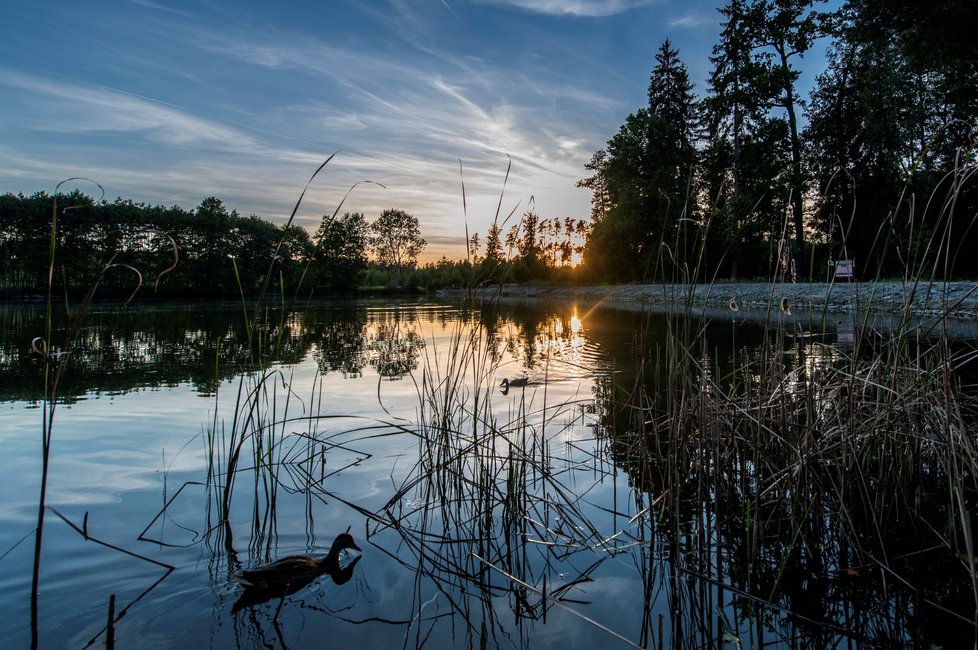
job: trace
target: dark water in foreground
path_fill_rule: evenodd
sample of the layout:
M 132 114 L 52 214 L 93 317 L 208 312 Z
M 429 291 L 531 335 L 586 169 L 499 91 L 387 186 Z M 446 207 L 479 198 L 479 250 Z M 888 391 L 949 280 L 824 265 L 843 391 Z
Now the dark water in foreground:
M 883 535 L 853 526 L 845 535 L 813 504 L 805 522 L 770 540 L 758 534 L 754 518 L 797 518 L 797 512 L 755 511 L 735 494 L 694 490 L 699 468 L 668 468 L 668 482 L 649 479 L 662 438 L 635 443 L 633 432 L 661 414 L 673 369 L 662 350 L 675 334 L 663 317 L 565 306 L 466 312 L 445 304 L 349 304 L 317 306 L 288 316 L 285 329 L 266 327 L 249 343 L 240 306 L 95 310 L 85 322 L 71 349 L 54 421 L 36 624 L 41 647 L 105 647 L 111 596 L 115 598 L 114 636 L 118 647 L 518 647 L 892 647 L 973 644 L 975 600 L 967 559 L 932 549 L 931 533 L 895 524 Z M 29 647 L 31 640 L 31 574 L 41 467 L 43 363 L 30 352 L 31 340 L 44 332 L 42 307 L 0 308 L 0 477 L 0 582 L 6 647 Z M 830 365 L 846 354 L 852 333 L 790 331 L 788 337 L 755 325 L 716 319 L 693 355 L 703 374 L 721 382 L 730 367 L 771 339 L 785 349 L 785 364 Z M 344 573 L 328 572 L 283 598 L 239 603 L 243 589 L 231 576 L 241 569 L 298 552 L 325 556 L 336 536 L 349 529 L 362 553 L 342 553 Z M 530 385 L 500 391 L 499 379 L 526 374 Z M 637 407 L 629 398 L 642 384 L 651 400 Z M 241 372 L 257 354 L 264 370 Z

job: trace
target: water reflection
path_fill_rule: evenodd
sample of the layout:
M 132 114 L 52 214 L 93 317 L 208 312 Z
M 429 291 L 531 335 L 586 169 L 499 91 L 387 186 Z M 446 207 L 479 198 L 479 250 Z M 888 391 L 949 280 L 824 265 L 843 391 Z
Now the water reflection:
M 607 432 L 615 465 L 626 470 L 647 533 L 633 532 L 658 548 L 656 559 L 670 567 L 666 573 L 650 575 L 656 594 L 668 594 L 682 613 L 671 620 L 674 648 L 722 639 L 758 645 L 773 642 L 825 649 L 846 641 L 882 645 L 927 642 L 950 645 L 976 637 L 968 603 L 975 599 L 969 560 L 963 568 L 947 530 L 960 515 L 971 529 L 975 485 L 959 493 L 967 504 L 957 516 L 939 486 L 956 480 L 954 470 L 931 445 L 951 444 L 942 431 L 930 426 L 928 403 L 940 402 L 947 393 L 930 383 L 931 372 L 946 372 L 944 352 L 931 359 L 932 343 L 918 340 L 911 353 L 883 358 L 871 354 L 860 338 L 844 346 L 828 345 L 822 333 L 772 331 L 746 346 L 706 347 L 701 339 L 658 342 L 643 363 L 621 375 L 599 379 L 595 386 L 601 429 Z M 729 340 L 744 341 L 740 332 L 728 331 Z M 970 442 L 959 448 L 971 459 Z M 708 341 L 724 340 L 714 332 Z
M 918 374 L 894 365 L 884 383 L 853 329 L 852 342 L 837 346 L 832 331 L 747 327 L 733 319 L 685 323 L 646 314 L 558 307 L 492 306 L 471 313 L 434 305 L 388 308 L 350 303 L 297 311 L 259 335 L 269 366 L 240 376 L 245 407 L 234 404 L 235 390 L 220 389 L 221 404 L 209 399 L 179 445 L 204 448 L 194 462 L 163 472 L 163 495 L 139 498 L 116 484 L 120 497 L 99 503 L 99 521 L 117 519 L 124 540 L 132 521 L 151 521 L 142 539 L 180 568 L 118 623 L 158 634 L 171 647 L 179 639 L 169 623 L 176 608 L 195 639 L 210 638 L 214 647 L 311 646 L 339 637 L 354 645 L 556 647 L 591 647 L 608 644 L 678 648 L 730 646 L 834 648 L 848 643 L 891 647 L 970 640 L 973 554 L 965 541 L 978 508 L 967 470 L 950 481 L 951 438 L 966 439 L 971 422 L 942 438 L 927 425 L 940 403 L 926 398 L 948 375 L 940 364 Z M 187 389 L 208 394 L 253 362 L 255 346 L 239 327 L 239 311 L 161 308 L 140 313 L 109 311 L 94 314 L 72 358 L 71 399 L 110 390 L 121 398 L 150 386 L 180 386 L 157 397 L 160 401 Z M 314 552 L 352 523 L 364 553 L 343 566 L 242 592 L 232 579 L 243 567 L 291 553 Z M 23 349 L 39 314 L 3 310 L 3 399 L 36 399 L 28 380 L 36 368 Z M 865 406 L 874 390 L 885 400 L 894 386 L 915 397 L 889 413 L 908 428 L 891 427 Z M 143 445 L 131 458 L 159 456 L 157 442 L 119 436 L 110 448 Z M 880 464 L 903 453 L 926 459 L 905 476 Z M 92 627 L 104 611 L 65 614 L 72 628 Z M 94 586 L 55 584 L 47 593 L 89 596 Z M 498 380 L 526 372 L 527 385 L 501 394 Z M 99 565 L 83 564 L 63 573 L 108 575 Z M 74 438 L 97 440 L 106 417 Z M 212 422 L 206 436 L 187 442 L 199 422 Z M 880 422 L 876 438 L 856 425 Z M 383 407 L 357 396 L 381 394 Z M 118 574 L 121 582 L 138 582 L 140 575 Z M 78 543 L 55 539 L 59 552 Z M 387 381 L 411 375 L 433 381 Z
M 94 309 L 70 344 L 70 367 L 59 388 L 64 401 L 70 403 L 88 394 L 122 395 L 131 391 L 191 384 L 200 395 L 213 395 L 218 385 L 254 364 L 257 355 L 266 363 L 286 365 L 298 364 L 311 354 L 322 373 L 337 372 L 348 378 L 359 377 L 368 365 L 386 379 L 398 379 L 416 369 L 424 341 L 412 312 L 350 304 L 322 306 L 291 313 L 285 319 L 271 313 L 263 322 L 270 323 L 253 334 L 250 344 L 245 321 L 237 309 L 216 309 L 200 305 L 141 309 Z M 0 308 L 0 401 L 37 401 L 43 394 L 41 358 L 31 353 L 30 340 L 44 331 L 44 308 L 32 306 L 6 306 Z M 64 338 L 67 327 L 63 325 L 53 337 L 56 342 Z M 56 313 L 55 322 L 62 325 L 68 318 Z M 55 344 L 54 352 L 66 351 Z
M 347 317 L 333 318 L 325 318 L 310 325 L 314 330 L 314 338 L 317 342 L 313 355 L 320 373 L 340 372 L 344 378 L 361 377 L 366 363 L 366 351 L 365 347 L 366 329 L 365 313 L 363 318 L 349 318 L 349 314 L 343 314 Z
M 379 313 L 373 324 L 372 331 L 368 337 L 366 347 L 368 361 L 382 378 L 390 380 L 400 379 L 417 368 L 420 351 L 424 346 L 424 340 L 418 329 L 418 324 L 399 311 L 389 312 L 385 311 Z

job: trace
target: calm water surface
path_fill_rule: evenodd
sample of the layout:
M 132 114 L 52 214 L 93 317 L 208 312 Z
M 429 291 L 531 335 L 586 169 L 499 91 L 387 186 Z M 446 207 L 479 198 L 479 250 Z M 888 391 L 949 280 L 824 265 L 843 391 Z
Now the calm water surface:
M 249 346 L 240 307 L 183 306 L 93 310 L 78 335 L 63 379 L 54 421 L 37 620 L 41 648 L 105 646 L 110 596 L 115 596 L 114 636 L 119 647 L 482 647 L 675 647 L 793 645 L 806 619 L 774 609 L 747 618 L 733 605 L 738 591 L 717 589 L 737 576 L 701 578 L 675 569 L 683 556 L 703 548 L 693 525 L 669 542 L 649 535 L 658 488 L 637 483 L 614 437 L 627 418 L 607 403 L 616 387 L 637 382 L 636 360 L 645 363 L 643 378 L 665 373 L 658 350 L 667 333 L 663 320 L 636 313 L 575 307 L 510 307 L 471 313 L 446 304 L 348 304 L 324 305 L 289 315 L 284 331 L 268 328 Z M 42 307 L 0 307 L 0 438 L 4 452 L 0 457 L 0 582 L 6 647 L 29 647 L 31 636 L 31 572 L 41 468 L 43 366 L 30 341 L 44 332 Z M 281 600 L 235 608 L 243 589 L 231 576 L 241 569 L 292 553 L 326 554 L 336 536 L 349 529 L 362 553 L 344 553 L 340 563 L 353 569 L 339 581 L 326 575 Z M 913 619 L 921 601 L 899 594 L 872 598 L 871 611 L 843 611 L 852 601 L 822 596 L 832 627 L 816 626 L 824 648 L 881 638 L 864 625 L 893 625 L 881 635 L 896 644 L 931 633 Z M 770 335 L 764 329 L 720 319 L 711 325 L 704 365 L 720 373 L 737 350 L 749 350 Z M 500 378 L 526 375 L 530 385 L 501 391 Z M 263 370 L 244 373 L 251 349 L 263 356 Z M 441 412 L 445 396 L 468 406 Z M 781 582 L 803 592 L 803 579 L 792 575 Z M 468 358 L 458 342 L 474 341 L 478 350 Z M 828 346 L 808 349 L 811 357 L 834 354 Z M 253 432 L 233 458 L 243 429 Z M 418 422 L 440 422 L 423 436 Z

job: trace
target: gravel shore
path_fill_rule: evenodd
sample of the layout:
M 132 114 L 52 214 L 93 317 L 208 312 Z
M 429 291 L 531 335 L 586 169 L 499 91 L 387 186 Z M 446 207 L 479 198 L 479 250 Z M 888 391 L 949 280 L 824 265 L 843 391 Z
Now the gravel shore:
M 571 300 L 617 308 L 670 311 L 689 306 L 694 313 L 710 316 L 736 313 L 738 318 L 764 319 L 789 317 L 793 320 L 829 314 L 838 321 L 845 314 L 868 315 L 881 322 L 894 320 L 906 313 L 923 322 L 933 322 L 945 315 L 959 327 L 978 329 L 978 282 L 927 283 L 895 282 L 843 282 L 831 283 L 718 283 L 711 285 L 630 285 L 563 287 L 531 287 L 517 286 L 487 287 L 481 290 L 482 298 L 498 297 L 503 300 L 562 301 Z

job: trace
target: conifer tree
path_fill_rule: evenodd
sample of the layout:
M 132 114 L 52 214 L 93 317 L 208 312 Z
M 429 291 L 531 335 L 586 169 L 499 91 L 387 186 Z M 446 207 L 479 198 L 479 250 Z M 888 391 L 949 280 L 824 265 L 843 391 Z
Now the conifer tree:
M 956 0 L 941 0 L 929 5 L 927 12 L 917 12 L 911 3 L 897 2 L 884 6 L 863 0 L 850 0 L 840 15 L 838 37 L 829 55 L 827 68 L 817 79 L 805 134 L 811 171 L 816 183 L 820 220 L 841 250 L 841 230 L 846 232 L 846 252 L 860 260 L 856 271 L 865 277 L 894 276 L 915 265 L 932 234 L 946 226 L 951 214 L 943 209 L 943 200 L 927 202 L 951 172 L 974 157 L 974 138 L 978 125 L 978 64 L 966 54 L 976 50 L 973 38 L 948 42 L 947 37 L 961 31 L 954 25 L 978 14 Z M 954 193 L 954 203 L 960 215 L 975 215 L 975 192 L 969 185 Z M 958 224 L 951 224 L 957 251 L 976 244 L 969 218 Z M 958 273 L 978 270 L 970 255 L 944 260 Z
M 595 173 L 580 184 L 593 190 L 596 221 L 588 239 L 586 258 L 606 278 L 619 280 L 652 278 L 660 269 L 662 243 L 671 241 L 678 220 L 687 206 L 691 176 L 697 155 L 694 143 L 697 105 L 687 69 L 667 39 L 656 54 L 648 90 L 648 105 L 628 116 L 605 150 L 596 153 L 587 167 Z
M 720 214 L 723 228 L 737 258 L 739 240 L 756 240 L 762 231 L 776 237 L 773 221 L 778 215 L 779 202 L 790 198 L 791 226 L 794 237 L 796 272 L 803 273 L 802 257 L 805 249 L 806 233 L 804 198 L 807 190 L 801 134 L 802 105 L 796 87 L 799 74 L 796 63 L 825 32 L 828 15 L 814 8 L 823 0 L 730 0 L 720 11 L 725 19 L 723 31 L 711 58 L 714 67 L 710 79 L 711 96 L 705 101 L 710 129 L 709 159 L 719 165 L 728 159 L 731 190 L 727 198 L 730 202 Z M 715 181 L 724 177 L 714 169 L 707 176 Z M 748 183 L 754 186 L 750 193 L 744 186 Z

